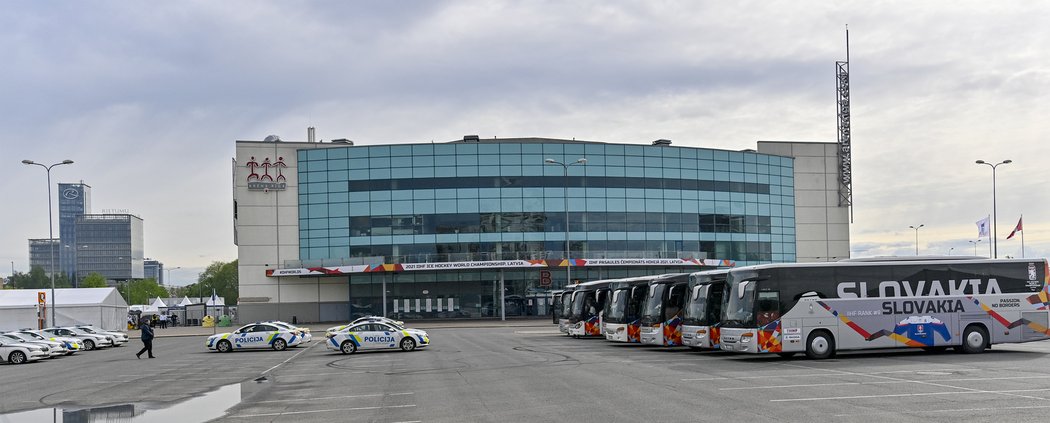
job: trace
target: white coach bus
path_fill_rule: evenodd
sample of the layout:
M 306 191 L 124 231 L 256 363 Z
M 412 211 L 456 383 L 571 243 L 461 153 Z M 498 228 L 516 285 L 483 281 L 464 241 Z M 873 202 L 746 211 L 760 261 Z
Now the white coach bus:
M 572 295 L 570 313 L 567 325 L 569 335 L 573 337 L 598 336 L 603 336 L 602 313 L 609 296 L 609 286 L 614 280 L 598 280 L 577 284 Z
M 1029 342 L 1050 338 L 1048 326 L 1048 268 L 1046 259 L 999 259 L 919 257 L 912 259 L 866 259 L 827 263 L 783 264 L 758 265 L 731 270 L 728 277 L 721 325 L 721 346 L 723 350 L 751 353 L 778 353 L 787 357 L 801 351 L 814 360 L 832 357 L 836 351 L 910 347 L 937 350 L 953 347 L 965 353 L 981 353 L 992 344 Z
M 610 291 L 610 297 L 603 314 L 603 331 L 607 340 L 617 342 L 640 343 L 640 328 L 641 312 L 648 294 L 648 282 L 662 275 L 654 275 L 621 279 L 612 283 L 609 287 Z
M 693 349 L 719 349 L 721 313 L 728 269 L 695 272 L 689 275 L 689 279 L 684 309 L 682 315 L 682 344 Z

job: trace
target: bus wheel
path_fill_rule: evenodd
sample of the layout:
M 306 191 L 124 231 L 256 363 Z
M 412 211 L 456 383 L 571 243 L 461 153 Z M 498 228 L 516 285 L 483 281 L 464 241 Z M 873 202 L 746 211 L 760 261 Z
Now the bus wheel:
M 835 352 L 835 346 L 833 337 L 827 331 L 819 330 L 811 333 L 807 341 L 805 355 L 811 359 L 826 359 L 832 357 Z
M 987 348 L 988 340 L 987 332 L 981 327 L 976 325 L 970 325 L 965 329 L 962 340 L 961 351 L 966 354 L 974 354 L 983 352 Z
M 793 357 L 796 353 L 794 352 L 780 352 L 782 353 L 777 353 L 780 357 L 785 358 L 785 359 Z

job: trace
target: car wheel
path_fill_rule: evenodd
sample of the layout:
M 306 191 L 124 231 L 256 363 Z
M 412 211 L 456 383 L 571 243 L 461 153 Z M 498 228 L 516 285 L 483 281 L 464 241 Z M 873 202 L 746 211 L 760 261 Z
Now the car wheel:
M 90 350 L 95 350 L 96 348 L 94 341 L 90 340 L 85 340 L 84 343 L 85 349 Z
M 413 351 L 416 347 L 416 343 L 412 338 L 406 337 L 400 342 L 400 346 L 401 350 L 406 351 Z
M 982 327 L 974 325 L 970 325 L 965 329 L 962 340 L 961 351 L 966 354 L 974 354 L 983 352 L 987 348 L 988 338 L 987 332 Z
M 340 346 L 340 351 L 344 354 L 352 354 L 356 352 L 357 346 L 348 340 L 342 342 Z
M 821 330 L 812 332 L 807 341 L 805 355 L 811 359 L 826 359 L 832 357 L 835 351 L 835 347 L 834 340 L 828 332 Z
M 27 356 L 21 351 L 14 351 L 8 356 L 8 361 L 13 364 L 24 364 L 27 360 Z
M 286 349 L 287 348 L 287 344 L 285 340 L 279 338 L 275 340 L 272 346 L 275 351 L 282 351 Z
M 221 340 L 217 343 L 216 348 L 218 352 L 224 353 L 232 351 L 232 346 L 230 342 L 226 340 Z

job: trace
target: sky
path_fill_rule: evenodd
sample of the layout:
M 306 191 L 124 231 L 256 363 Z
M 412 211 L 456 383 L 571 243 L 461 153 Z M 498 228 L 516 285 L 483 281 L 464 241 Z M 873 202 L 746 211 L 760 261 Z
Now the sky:
M 315 126 L 318 139 L 350 138 L 358 145 L 453 141 L 464 136 L 573 138 L 616 143 L 649 144 L 653 139 L 672 139 L 673 145 L 737 150 L 756 147 L 756 140 L 836 141 L 835 62 L 846 58 L 845 27 L 849 25 L 852 116 L 854 219 L 851 229 L 851 256 L 915 255 L 917 225 L 919 254 L 974 254 L 978 220 L 993 213 L 992 169 L 974 162 L 1014 160 L 996 171 L 998 255 L 1021 256 L 1020 238 L 1005 239 L 1023 213 L 1026 257 L 1046 257 L 1050 247 L 1050 199 L 1045 193 L 1050 107 L 1050 2 L 931 1 L 927 2 L 504 1 L 222 1 L 141 2 L 109 1 L 4 2 L 0 26 L 0 196 L 7 204 L 0 211 L 0 275 L 28 271 L 28 238 L 47 238 L 47 189 L 44 169 L 18 163 L 25 158 L 48 164 L 72 159 L 76 163 L 52 169 L 53 183 L 83 181 L 92 186 L 92 209 L 127 209 L 144 219 L 145 255 L 165 263 L 175 284 L 192 283 L 209 263 L 237 258 L 233 237 L 231 164 L 236 140 L 260 140 L 273 133 L 289 141 L 305 140 L 307 126 Z M 989 255 L 987 238 L 977 244 L 977 255 Z

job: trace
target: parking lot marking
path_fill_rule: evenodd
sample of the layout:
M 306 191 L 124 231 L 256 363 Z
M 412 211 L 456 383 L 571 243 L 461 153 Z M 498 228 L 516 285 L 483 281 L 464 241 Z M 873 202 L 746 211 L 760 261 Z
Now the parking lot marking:
M 1013 392 L 1026 392 L 1024 391 L 984 391 L 979 389 L 962 387 L 937 383 L 930 381 L 916 380 L 914 383 L 945 388 L 960 390 L 960 393 L 969 392 L 980 393 L 978 392 L 989 393 L 995 393 L 1002 395 L 1031 399 L 1039 401 L 1045 400 L 1045 398 L 1034 396 L 1018 395 Z M 863 373 L 834 370 L 830 371 L 846 375 L 865 376 L 887 380 L 904 381 L 909 381 L 909 379 L 903 379 L 887 376 L 883 376 L 870 373 L 867 374 Z M 813 370 L 819 370 L 814 368 L 800 365 L 786 364 L 788 366 Z
M 992 411 L 1015 410 L 1033 410 L 1050 408 L 1050 405 L 1046 406 L 1025 406 L 1003 407 L 987 407 L 981 408 L 959 409 L 917 410 L 912 410 L 908 411 L 909 414 L 914 413 L 936 413 L 959 412 Z M 868 415 L 889 414 L 895 414 L 900 412 L 895 411 L 890 412 L 878 412 L 868 413 L 846 414 L 841 414 L 833 415 L 836 417 L 844 417 Z
M 415 403 L 410 405 L 383 406 L 361 407 L 316 410 L 302 411 L 291 411 L 274 413 L 247 414 L 243 415 L 225 416 L 228 418 L 245 418 L 260 417 L 275 416 L 292 415 L 318 413 L 324 413 L 350 411 L 358 411 L 371 410 L 388 409 L 405 408 L 416 407 Z
M 952 391 L 937 392 L 917 393 L 895 394 L 864 395 L 850 396 L 828 397 L 799 398 L 791 399 L 774 399 L 769 402 L 798 402 L 851 399 L 885 398 L 951 395 L 986 394 L 1000 395 L 1029 392 L 1043 392 L 1050 391 L 1050 387 L 1040 389 L 1008 390 L 999 391 L 985 390 L 974 390 Z M 1020 396 L 1024 398 L 1039 399 L 1045 399 L 1036 397 L 1026 396 Z
M 373 397 L 396 396 L 413 395 L 413 392 L 408 392 L 404 393 L 376 394 L 347 395 L 345 396 L 317 397 L 290 399 L 271 400 L 257 401 L 253 401 L 252 404 L 269 403 L 286 402 L 307 401 L 322 400 L 339 399 L 362 398 Z
M 264 375 L 270 372 L 284 364 L 292 360 L 313 348 L 315 346 L 320 344 L 315 344 L 306 348 L 278 364 L 262 372 L 261 375 Z
M 719 388 L 720 391 L 743 390 L 769 389 L 786 388 L 811 387 L 846 385 L 870 385 L 893 384 L 906 384 L 910 383 L 915 384 L 943 383 L 1000 380 L 1014 380 L 1037 379 L 1050 379 L 1050 375 L 1041 375 L 1037 376 L 994 377 L 984 378 L 963 378 L 945 379 L 923 380 L 893 380 L 869 382 L 851 382 L 812 384 L 772 385 L 741 387 Z M 965 389 L 960 386 L 955 388 Z

